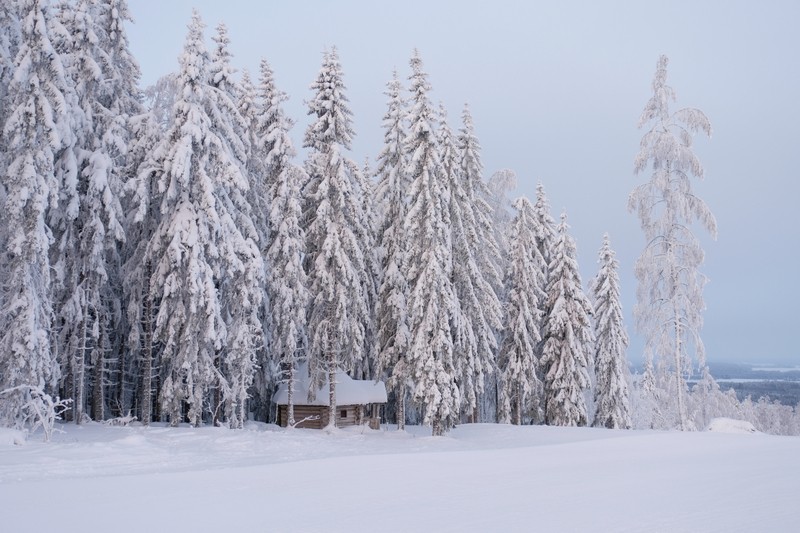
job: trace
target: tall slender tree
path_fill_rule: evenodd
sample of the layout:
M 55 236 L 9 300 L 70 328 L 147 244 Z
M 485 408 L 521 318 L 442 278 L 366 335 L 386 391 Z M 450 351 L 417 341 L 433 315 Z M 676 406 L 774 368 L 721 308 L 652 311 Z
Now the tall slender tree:
M 8 163 L 2 174 L 2 181 L 6 194 L 4 207 L 5 225 L 8 229 L 0 308 L 0 392 L 24 386 L 53 391 L 59 377 L 59 367 L 50 343 L 50 333 L 53 322 L 49 250 L 53 235 L 45 220 L 48 208 L 56 206 L 59 185 L 54 169 L 55 154 L 71 144 L 66 94 L 70 90 L 61 60 L 50 39 L 49 6 L 47 0 L 24 0 L 19 2 L 21 21 L 19 47 L 14 60 L 14 74 L 9 83 L 5 103 L 8 107 L 2 137 Z M 27 397 L 21 392 L 0 394 L 0 418 L 5 425 L 21 425 Z
M 305 192 L 309 223 L 307 231 L 309 276 L 311 299 L 309 321 L 310 346 L 309 367 L 311 374 L 310 394 L 314 394 L 327 377 L 329 389 L 329 426 L 336 426 L 336 371 L 352 369 L 365 353 L 366 324 L 370 316 L 367 293 L 363 284 L 363 274 L 368 267 L 356 226 L 364 221 L 359 197 L 360 187 L 357 165 L 347 157 L 353 134 L 352 121 L 337 51 L 333 50 L 324 54 L 323 64 L 316 81 L 311 85 L 315 93 L 309 104 L 309 113 L 315 119 L 306 132 L 304 146 L 310 149 L 305 166 L 309 177 Z
M 389 385 L 394 390 L 396 401 L 396 417 L 399 430 L 405 430 L 405 401 L 408 385 L 406 355 L 410 343 L 407 302 L 408 296 L 408 280 L 406 274 L 407 241 L 405 235 L 405 225 L 408 209 L 409 180 L 406 171 L 406 158 L 403 144 L 406 134 L 404 121 L 405 109 L 401 83 L 395 70 L 392 80 L 387 84 L 388 107 L 383 119 L 384 133 L 384 145 L 378 158 L 378 174 L 379 178 L 376 194 L 382 221 L 378 233 L 382 274 L 377 303 L 377 329 L 379 345 L 376 366 L 379 375 L 385 372 L 389 374 Z
M 533 222 L 537 248 L 544 261 L 544 287 L 548 287 L 550 283 L 550 266 L 557 235 L 555 222 L 551 214 L 551 208 L 543 185 L 540 181 L 536 188 L 536 200 L 533 206 L 534 215 Z M 545 327 L 551 310 L 547 298 L 543 298 L 540 302 L 540 311 L 542 316 L 541 327 L 541 340 L 538 344 L 535 351 L 537 360 L 542 361 L 545 335 Z M 535 422 L 545 422 L 544 411 L 545 407 L 544 388 L 534 391 L 532 401 L 532 411 Z M 541 363 L 539 367 L 541 381 L 545 382 L 544 367 Z
M 79 0 L 72 10 L 62 10 L 62 16 L 72 36 L 67 53 L 78 109 L 77 138 L 73 148 L 78 169 L 77 210 L 54 218 L 60 220 L 57 262 L 61 298 L 58 303 L 61 326 L 61 352 L 68 358 L 75 396 L 75 421 L 81 423 L 87 387 L 91 387 L 93 418 L 101 420 L 105 417 L 107 366 L 109 362 L 106 354 L 116 345 L 122 314 L 118 301 L 120 257 L 118 253 L 119 244 L 124 241 L 123 214 L 120 199 L 128 149 L 130 116 L 140 111 L 137 86 L 139 67 L 128 50 L 122 23 L 129 16 L 125 2 Z M 84 379 L 85 369 L 92 369 L 91 380 Z
M 684 108 L 671 113 L 668 105 L 676 100 L 675 90 L 667 84 L 668 57 L 661 55 L 652 85 L 653 93 L 640 118 L 639 127 L 649 127 L 642 139 L 634 167 L 635 174 L 652 169 L 650 180 L 636 187 L 629 196 L 629 209 L 638 215 L 647 245 L 634 266 L 638 284 L 635 312 L 637 329 L 645 336 L 645 356 L 650 368 L 657 371 L 656 386 L 670 393 L 661 396 L 668 404 L 660 406 L 666 425 L 684 430 L 691 429 L 687 414 L 686 395 L 688 391 L 686 380 L 695 361 L 701 368 L 705 366 L 704 348 L 700 335 L 704 305 L 702 293 L 706 278 L 699 270 L 705 255 L 692 229 L 696 223 L 715 237 L 717 229 L 715 218 L 704 201 L 695 195 L 691 186 L 691 177 L 703 178 L 703 168 L 692 149 L 693 134 L 700 132 L 711 135 L 711 125 L 704 113 L 698 109 Z
M 456 147 L 459 159 L 459 172 L 463 196 L 452 196 L 463 203 L 463 219 L 465 223 L 465 242 L 472 258 L 464 272 L 471 281 L 465 285 L 473 288 L 459 295 L 462 308 L 469 317 L 475 337 L 475 367 L 477 371 L 473 377 L 472 386 L 465 393 L 473 422 L 477 422 L 479 417 L 479 400 L 485 389 L 485 384 L 493 373 L 496 365 L 497 333 L 501 328 L 502 307 L 498 295 L 503 285 L 500 273 L 500 256 L 492 225 L 492 209 L 486 201 L 487 191 L 483 178 L 483 167 L 480 157 L 480 144 L 475 134 L 473 121 L 469 108 L 466 104 L 462 113 L 462 125 L 456 139 Z
M 535 348 L 541 340 L 542 320 L 543 316 L 541 303 L 545 298 L 545 262 L 536 244 L 535 214 L 528 198 L 520 197 L 513 203 L 517 213 L 511 225 L 509 239 L 509 266 L 506 277 L 506 289 L 509 297 L 506 306 L 507 323 L 497 362 L 501 373 L 501 385 L 499 407 L 501 421 L 522 425 L 524 412 L 542 386 L 539 376 L 539 364 Z
M 593 426 L 614 429 L 629 429 L 632 423 L 630 411 L 627 378 L 628 371 L 625 355 L 625 351 L 628 345 L 628 337 L 624 327 L 622 309 L 620 301 L 620 285 L 618 272 L 619 264 L 612 249 L 608 235 L 606 233 L 599 254 L 600 270 L 589 286 L 594 310 L 594 331 L 595 343 L 594 358 L 596 382 L 595 387 L 595 411 Z
M 237 389 L 246 389 L 254 368 L 253 359 L 239 358 L 235 370 L 238 380 L 231 385 L 214 365 L 214 358 L 226 342 L 229 329 L 225 319 L 226 303 L 234 302 L 245 307 L 230 314 L 242 313 L 242 332 L 231 336 L 257 335 L 251 317 L 259 292 L 253 284 L 264 274 L 262 258 L 253 240 L 243 235 L 236 222 L 242 214 L 236 210 L 235 195 L 243 195 L 248 186 L 241 164 L 244 149 L 224 123 L 213 120 L 234 105 L 223 91 L 208 84 L 208 56 L 203 45 L 203 23 L 196 11 L 192 18 L 181 61 L 180 84 L 182 88 L 174 109 L 175 119 L 160 148 L 159 191 L 163 192 L 160 208 L 162 219 L 149 243 L 145 260 L 152 262 L 154 269 L 150 287 L 159 300 L 154 337 L 161 345 L 166 377 L 161 389 L 161 405 L 173 425 L 181 421 L 184 402 L 188 408 L 189 421 L 194 424 L 202 423 L 203 403 L 210 388 L 216 385 L 236 399 L 241 397 Z M 227 277 L 235 291 L 219 291 Z M 242 294 L 250 294 L 250 299 L 241 300 Z M 239 344 L 242 355 L 248 351 Z
M 254 143 L 256 158 L 262 162 L 262 175 L 254 177 L 258 209 L 268 209 L 266 224 L 269 233 L 263 237 L 268 240 L 268 291 L 271 307 L 270 319 L 268 323 L 271 341 L 272 361 L 263 361 L 262 365 L 279 368 L 281 379 L 286 381 L 288 391 L 287 418 L 289 427 L 294 426 L 294 387 L 298 366 L 306 360 L 308 347 L 307 314 L 310 297 L 307 277 L 302 264 L 305 253 L 305 233 L 300 224 L 302 216 L 302 185 L 307 181 L 304 171 L 291 162 L 296 154 L 289 133 L 293 123 L 284 113 L 282 104 L 288 97 L 275 86 L 272 70 L 267 61 L 261 60 L 259 112 L 256 117 Z M 262 374 L 265 382 L 273 378 Z
M 451 280 L 452 265 L 450 220 L 447 185 L 441 169 L 441 159 L 436 140 L 435 114 L 428 97 L 430 88 L 419 53 L 415 50 L 411 60 L 411 106 L 408 119 L 409 131 L 404 143 L 407 162 L 406 172 L 411 181 L 410 208 L 406 219 L 408 254 L 409 297 L 408 306 L 411 341 L 408 353 L 408 374 L 413 386 L 413 399 L 424 408 L 424 423 L 431 426 L 433 435 L 440 436 L 457 423 L 461 401 L 454 358 L 452 322 L 458 315 L 455 290 Z
M 590 385 L 589 370 L 593 338 L 590 324 L 591 305 L 583 291 L 576 258 L 576 246 L 568 231 L 569 227 L 566 221 L 566 214 L 562 214 L 552 255 L 546 293 L 549 312 L 546 318 L 542 363 L 545 375 L 545 420 L 548 425 L 575 426 L 586 426 L 588 417 L 583 393 Z
M 128 354 L 129 366 L 122 366 L 123 376 L 126 370 L 134 375 L 134 388 L 138 406 L 138 417 L 142 424 L 149 425 L 153 417 L 154 369 L 159 367 L 157 359 L 159 351 L 154 340 L 154 329 L 158 303 L 155 288 L 150 286 L 154 267 L 153 258 L 147 255 L 147 248 L 161 221 L 160 201 L 161 195 L 158 189 L 158 179 L 163 170 L 160 141 L 164 133 L 161 129 L 154 113 L 146 112 L 131 118 L 131 131 L 132 141 L 128 155 L 128 172 L 130 177 L 126 183 L 123 203 L 126 214 L 126 246 L 124 252 L 125 259 L 122 267 L 123 281 L 123 294 L 126 304 L 127 333 L 125 350 Z

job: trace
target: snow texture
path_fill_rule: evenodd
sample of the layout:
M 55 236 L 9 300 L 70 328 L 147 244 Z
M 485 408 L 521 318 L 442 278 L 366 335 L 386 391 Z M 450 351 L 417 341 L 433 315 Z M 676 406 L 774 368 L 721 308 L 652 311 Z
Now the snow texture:
M 403 432 L 349 428 L 328 433 L 309 429 L 282 430 L 273 425 L 249 424 L 243 431 L 223 428 L 111 427 L 90 422 L 80 429 L 65 425 L 49 445 L 32 438 L 23 447 L 0 443 L 0 499 L 3 509 L 0 525 L 3 531 L 91 531 L 140 532 L 145 527 L 183 531 L 384 532 L 430 531 L 467 532 L 505 531 L 726 532 L 767 531 L 780 533 L 796 531 L 800 515 L 796 500 L 799 489 L 800 439 L 757 434 L 637 431 L 537 426 L 462 425 L 443 438 L 425 438 L 426 428 L 410 426 Z M 42 496 L 48 494 L 47 511 L 42 513 Z M 134 503 L 145 512 L 137 518 Z M 326 512 L 310 512 L 309 504 Z
M 382 381 L 368 380 L 356 380 L 341 371 L 335 373 L 337 405 L 366 405 L 372 403 L 387 403 L 387 394 L 385 385 Z M 307 364 L 298 365 L 295 375 L 294 391 L 296 404 L 324 406 L 329 405 L 328 390 L 329 386 L 327 378 L 316 391 L 309 391 L 310 383 Z M 272 399 L 275 404 L 286 405 L 288 401 L 288 387 L 287 383 L 281 383 Z

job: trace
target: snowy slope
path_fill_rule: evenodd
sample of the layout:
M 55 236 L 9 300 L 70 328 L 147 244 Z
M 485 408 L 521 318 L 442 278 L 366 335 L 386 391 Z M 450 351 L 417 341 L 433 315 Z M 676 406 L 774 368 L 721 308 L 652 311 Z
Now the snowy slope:
M 667 531 L 796 531 L 800 516 L 795 500 L 800 492 L 800 438 L 755 434 L 651 432 L 574 428 L 463 425 L 442 438 L 427 437 L 427 428 L 410 428 L 407 433 L 353 429 L 328 434 L 312 430 L 284 431 L 273 426 L 253 425 L 239 432 L 220 428 L 116 428 L 90 424 L 82 428 L 65 425 L 50 445 L 30 440 L 23 446 L 12 445 L 13 439 L 0 439 L 0 531 L 36 530 L 81 531 L 246 531 Z

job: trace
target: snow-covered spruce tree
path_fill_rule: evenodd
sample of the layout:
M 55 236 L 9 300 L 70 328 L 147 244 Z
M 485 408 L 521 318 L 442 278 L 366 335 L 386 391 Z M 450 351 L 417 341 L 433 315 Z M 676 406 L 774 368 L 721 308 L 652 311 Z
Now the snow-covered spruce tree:
M 536 228 L 536 241 L 540 252 L 549 266 L 552 256 L 552 251 L 555 245 L 557 234 L 557 229 L 556 224 L 552 216 L 550 207 L 543 184 L 541 182 L 537 184 L 536 201 L 534 205 L 534 209 Z
M 0 4 L 0 50 L 0 127 L 5 124 L 10 110 L 10 103 L 6 102 L 12 77 L 14 72 L 14 61 L 18 50 L 20 38 L 20 25 L 18 3 L 13 0 Z M 8 228 L 2 227 L 0 231 L 0 272 L 4 271 L 7 232 Z M 0 133 L 0 173 L 4 173 L 8 167 L 8 151 L 4 146 L 4 138 Z M 5 205 L 5 187 L 0 180 L 0 205 Z
M 587 410 L 582 393 L 591 385 L 588 372 L 593 342 L 590 319 L 592 312 L 590 303 L 583 291 L 576 258 L 576 249 L 574 241 L 568 232 L 566 214 L 562 214 L 552 254 L 549 270 L 549 279 L 546 290 L 549 313 L 546 317 L 543 352 L 541 361 L 544 371 L 545 421 L 548 425 L 571 426 L 585 426 L 587 422 Z
M 492 211 L 485 199 L 487 193 L 483 178 L 483 167 L 480 157 L 480 144 L 475 134 L 473 122 L 469 107 L 465 105 L 462 115 L 462 125 L 455 143 L 459 159 L 459 172 L 462 195 L 451 195 L 451 199 L 463 203 L 462 213 L 467 247 L 471 257 L 468 268 L 457 269 L 456 251 L 458 241 L 454 239 L 454 275 L 461 270 L 468 282 L 463 284 L 456 282 L 456 288 L 463 313 L 469 319 L 476 343 L 475 356 L 475 373 L 472 378 L 472 386 L 461 390 L 466 397 L 466 406 L 472 408 L 471 416 L 472 422 L 478 422 L 480 397 L 484 392 L 486 383 L 495 370 L 497 345 L 496 332 L 501 329 L 502 308 L 498 295 L 503 285 L 500 267 L 501 261 L 492 225 Z
M 271 295 L 272 313 L 271 347 L 282 371 L 282 378 L 287 382 L 287 420 L 290 427 L 294 425 L 294 389 L 295 375 L 298 364 L 304 360 L 308 345 L 307 324 L 307 309 L 310 296 L 307 286 L 307 279 L 302 263 L 305 247 L 305 236 L 299 222 L 302 214 L 302 199 L 300 187 L 303 181 L 302 170 L 293 166 L 288 166 L 279 174 L 274 190 L 270 214 L 272 239 L 269 250 L 269 286 Z
M 630 411 L 627 376 L 628 372 L 625 351 L 628 345 L 628 337 L 625 330 L 620 299 L 620 288 L 618 272 L 619 265 L 606 233 L 599 254 L 600 270 L 590 284 L 590 293 L 594 309 L 594 325 L 595 347 L 594 361 L 596 381 L 594 394 L 596 409 L 592 426 L 613 429 L 630 429 L 632 424 Z
M 126 0 L 107 0 L 100 3 L 96 20 L 100 42 L 106 53 L 101 59 L 110 75 L 104 82 L 100 97 L 106 129 L 101 141 L 111 159 L 110 183 L 120 205 L 125 181 L 131 177 L 129 157 L 133 117 L 142 114 L 141 93 L 139 88 L 140 68 L 130 50 L 125 24 L 133 20 Z M 108 341 L 112 354 L 120 354 L 115 369 L 118 379 L 110 381 L 116 387 L 106 396 L 122 410 L 118 415 L 125 415 L 130 407 L 131 394 L 129 383 L 136 379 L 130 372 L 130 366 L 124 346 L 127 327 L 125 320 L 124 302 L 121 298 L 124 277 L 122 266 L 125 259 L 119 246 L 107 250 L 107 270 L 110 281 L 105 285 L 104 300 L 111 313 Z M 125 228 L 125 209 L 120 207 L 121 223 Z M 100 410 L 97 402 L 103 396 L 95 394 L 96 411 Z
M 405 106 L 401 91 L 401 83 L 395 71 L 385 94 L 389 97 L 387 111 L 383 118 L 384 136 L 384 145 L 378 157 L 378 173 L 379 179 L 376 191 L 377 201 L 382 218 L 378 233 L 381 267 L 381 282 L 378 295 L 376 314 L 377 319 L 378 351 L 376 366 L 377 375 L 388 374 L 390 387 L 394 392 L 396 400 L 396 417 L 399 431 L 405 429 L 405 401 L 408 385 L 406 358 L 410 341 L 407 310 L 408 282 L 406 275 L 406 263 L 407 245 L 404 226 L 407 217 L 409 186 L 403 142 L 406 136 L 404 124 Z
M 4 104 L 9 91 L 9 87 L 14 71 L 14 62 L 20 43 L 20 14 L 17 0 L 4 2 L 0 6 L 0 43 L 0 125 L 5 124 L 9 108 Z M 5 169 L 6 165 L 4 162 L 5 150 L 0 150 L 0 168 Z
M 654 93 L 640 117 L 639 127 L 650 126 L 642 139 L 634 167 L 636 174 L 652 168 L 651 180 L 634 188 L 629 198 L 629 210 L 636 212 L 645 235 L 646 247 L 636 262 L 635 271 L 638 282 L 635 316 L 637 328 L 645 337 L 645 357 L 647 361 L 657 360 L 656 369 L 663 368 L 666 372 L 656 374 L 656 387 L 670 392 L 662 396 L 669 404 L 658 407 L 665 416 L 664 423 L 669 428 L 692 429 L 688 419 L 685 397 L 687 393 L 686 377 L 690 374 L 694 359 L 701 369 L 705 364 L 704 348 L 700 335 L 704 305 L 702 290 L 707 279 L 698 270 L 705 255 L 691 227 L 696 223 L 716 237 L 716 222 L 707 205 L 692 192 L 691 177 L 703 178 L 703 168 L 692 150 L 692 135 L 699 131 L 711 136 L 711 125 L 701 110 L 686 108 L 670 113 L 668 104 L 676 98 L 674 90 L 666 82 L 668 58 L 660 56 L 652 86 Z
M 333 50 L 325 53 L 321 70 L 311 87 L 315 94 L 309 104 L 309 113 L 315 119 L 306 132 L 304 144 L 309 150 L 306 167 L 309 178 L 304 192 L 309 223 L 307 231 L 308 273 L 311 298 L 309 321 L 310 348 L 308 357 L 311 382 L 309 394 L 314 394 L 327 377 L 329 385 L 329 427 L 336 427 L 336 373 L 339 369 L 350 370 L 365 354 L 366 323 L 370 316 L 363 277 L 368 267 L 357 233 L 357 225 L 364 221 L 361 211 L 360 186 L 357 166 L 347 156 L 353 134 L 352 122 L 337 52 Z
M 310 299 L 307 277 L 302 264 L 305 253 L 305 234 L 300 224 L 302 213 L 302 186 L 306 180 L 304 171 L 292 163 L 295 152 L 289 133 L 292 123 L 284 114 L 282 104 L 288 97 L 275 87 L 272 70 L 266 60 L 261 60 L 260 104 L 255 125 L 254 144 L 254 156 L 262 162 L 262 174 L 253 178 L 262 196 L 254 200 L 260 208 L 268 208 L 266 224 L 269 230 L 267 255 L 269 267 L 267 280 L 271 307 L 270 330 L 272 362 L 264 360 L 261 364 L 269 368 L 276 365 L 282 374 L 278 378 L 286 381 L 288 389 L 287 416 L 289 426 L 294 426 L 294 384 L 298 364 L 304 361 L 308 347 L 307 312 Z M 273 380 L 272 371 L 267 376 L 262 369 L 262 381 Z
M 484 281 L 479 270 L 474 244 L 477 240 L 474 207 L 472 199 L 466 190 L 468 186 L 461 171 L 459 156 L 453 135 L 448 125 L 444 107 L 440 104 L 438 121 L 439 125 L 437 140 L 440 152 L 442 176 L 449 195 L 449 208 L 451 236 L 452 280 L 456 295 L 456 310 L 458 314 L 452 325 L 454 356 L 458 384 L 463 403 L 461 407 L 474 418 L 477 410 L 478 394 L 482 391 L 485 375 L 492 372 L 494 350 L 489 349 L 488 363 L 481 352 L 483 340 L 480 335 L 487 325 L 480 304 L 481 285 Z M 492 344 L 496 342 L 490 331 Z
M 4 225 L 6 229 L 6 251 L 0 296 L 0 392 L 12 389 L 19 391 L 0 395 L 0 424 L 19 427 L 24 422 L 27 395 L 16 387 L 23 386 L 52 392 L 59 379 L 59 366 L 51 347 L 50 338 L 53 316 L 50 288 L 51 270 L 49 255 L 52 233 L 46 222 L 47 208 L 55 207 L 60 186 L 54 171 L 55 154 L 71 143 L 65 93 L 70 90 L 60 57 L 53 47 L 49 34 L 49 3 L 45 0 L 21 0 L 18 5 L 21 21 L 19 47 L 14 60 L 14 74 L 10 81 L 5 101 L 7 118 L 2 131 L 2 144 L 6 153 L 8 167 L 2 169 L 2 181 L 6 196 L 4 206 Z
M 483 165 L 480 158 L 481 147 L 474 130 L 474 125 L 469 106 L 465 104 L 462 114 L 462 124 L 457 137 L 457 147 L 460 157 L 460 165 L 463 178 L 465 191 L 470 197 L 475 217 L 477 243 L 476 248 L 476 257 L 481 274 L 495 292 L 501 291 L 503 286 L 502 273 L 502 260 L 499 246 L 494 231 L 494 209 L 488 201 L 492 194 L 483 179 Z M 486 294 L 485 299 L 489 301 L 498 299 L 494 294 Z M 500 325 L 496 323 L 491 325 L 494 329 L 499 329 Z M 506 174 L 504 178 L 513 180 L 513 171 L 511 177 Z M 496 312 L 499 318 L 500 312 L 494 310 L 490 312 Z
M 125 1 L 99 1 L 81 0 L 70 10 L 61 11 L 72 38 L 69 54 L 70 73 L 75 87 L 76 101 L 80 110 L 81 128 L 76 131 L 75 160 L 78 166 L 77 211 L 63 216 L 59 236 L 57 269 L 62 298 L 59 303 L 61 353 L 67 358 L 75 393 L 75 421 L 80 423 L 84 409 L 85 389 L 91 384 L 92 416 L 101 421 L 105 416 L 106 353 L 117 344 L 122 314 L 118 296 L 120 285 L 118 244 L 124 240 L 122 208 L 119 199 L 123 182 L 129 139 L 129 119 L 140 111 L 137 86 L 139 69 L 128 49 L 122 25 L 129 16 Z M 91 380 L 84 379 L 85 368 L 92 370 Z
M 544 287 L 549 286 L 550 274 L 550 264 L 556 240 L 556 225 L 551 213 L 550 207 L 543 184 L 539 182 L 536 189 L 536 200 L 533 206 L 534 215 L 533 222 L 537 248 L 544 260 Z M 540 301 L 540 310 L 542 317 L 541 323 L 542 327 L 541 333 L 542 341 L 536 346 L 535 353 L 536 359 L 540 361 L 539 369 L 540 373 L 540 381 L 544 382 L 544 369 L 541 363 L 544 340 L 544 329 L 550 310 L 546 297 Z M 544 413 L 544 388 L 533 391 L 531 409 L 534 423 L 541 423 L 545 422 Z
M 221 199 L 228 199 L 227 208 L 237 229 L 254 249 L 242 250 L 245 260 L 236 271 L 236 275 L 222 278 L 220 285 L 220 296 L 223 306 L 229 341 L 217 353 L 215 365 L 225 377 L 215 395 L 215 404 L 224 403 L 224 418 L 232 428 L 242 428 L 246 418 L 247 398 L 258 366 L 256 354 L 264 347 L 263 308 L 267 302 L 266 285 L 262 251 L 258 247 L 259 233 L 252 219 L 253 208 L 250 204 L 250 183 L 253 179 L 248 172 L 248 160 L 250 153 L 248 122 L 239 112 L 238 103 L 242 90 L 233 77 L 235 70 L 231 65 L 230 42 L 225 24 L 220 23 L 213 38 L 216 45 L 210 58 L 209 71 L 209 84 L 214 90 L 207 92 L 212 104 L 208 108 L 212 123 L 226 151 L 233 157 L 245 182 L 223 184 L 226 190 Z
M 535 219 L 533 207 L 527 198 L 521 196 L 513 203 L 517 213 L 512 222 L 508 239 L 509 251 L 509 263 L 506 275 L 507 302 L 506 307 L 506 326 L 498 358 L 498 367 L 501 374 L 501 384 L 499 406 L 500 422 L 512 422 L 517 425 L 522 424 L 524 413 L 529 407 L 531 398 L 543 387 L 538 375 L 539 362 L 536 357 L 536 347 L 541 340 L 542 318 L 541 302 L 545 299 L 545 262 L 536 244 Z
M 411 341 L 406 359 L 408 376 L 412 386 L 413 400 L 423 406 L 425 424 L 430 425 L 434 436 L 441 436 L 458 422 L 461 400 L 457 380 L 451 324 L 458 314 L 455 290 L 451 278 L 452 267 L 449 198 L 435 134 L 435 115 L 427 94 L 430 89 L 419 53 L 415 50 L 411 60 L 411 106 L 408 116 L 408 134 L 404 143 L 407 160 L 406 174 L 411 181 L 410 205 L 405 224 L 408 247 L 407 268 L 409 284 L 408 312 Z
M 353 168 L 359 187 L 355 194 L 360 199 L 359 212 L 360 220 L 356 227 L 355 233 L 364 258 L 365 268 L 361 273 L 361 282 L 366 300 L 368 315 L 364 322 L 365 331 L 364 352 L 360 360 L 356 362 L 353 371 L 354 377 L 358 379 L 373 379 L 378 342 L 375 321 L 375 311 L 377 303 L 380 274 L 380 266 L 377 245 L 377 234 L 378 220 L 375 205 L 375 194 L 373 188 L 372 174 L 367 160 L 363 169 Z
M 254 362 L 244 346 L 241 334 L 256 338 L 260 333 L 252 322 L 253 308 L 260 304 L 257 281 L 263 274 L 263 262 L 256 244 L 242 234 L 236 222 L 243 214 L 237 211 L 232 195 L 245 193 L 248 185 L 241 166 L 244 147 L 238 144 L 224 121 L 215 121 L 224 111 L 235 107 L 223 91 L 208 84 L 208 57 L 203 45 L 203 23 L 195 10 L 181 58 L 180 84 L 182 88 L 174 109 L 174 122 L 158 151 L 162 159 L 158 171 L 158 189 L 163 195 L 160 208 L 162 218 L 148 245 L 144 260 L 153 262 L 150 292 L 159 302 L 153 339 L 161 345 L 165 378 L 160 393 L 163 412 L 173 425 L 181 422 L 183 406 L 187 404 L 189 423 L 201 424 L 205 397 L 211 387 L 220 386 L 226 399 L 233 398 L 234 413 L 241 399 L 240 390 L 246 390 L 252 377 Z M 232 318 L 241 320 L 241 332 L 230 336 L 233 342 L 229 349 L 241 351 L 243 358 L 228 354 L 237 367 L 226 369 L 240 381 L 229 383 L 214 366 L 214 357 L 227 343 L 231 330 L 225 322 L 226 309 Z M 224 291 L 226 284 L 236 290 Z
M 126 215 L 126 245 L 124 251 L 125 260 L 122 267 L 123 279 L 123 291 L 128 329 L 125 348 L 129 365 L 122 366 L 123 376 L 130 375 L 139 410 L 137 416 L 144 425 L 149 425 L 153 417 L 153 370 L 159 367 L 153 333 L 157 308 L 157 300 L 150 283 L 154 267 L 152 258 L 147 256 L 147 247 L 161 221 L 161 194 L 158 189 L 158 178 L 162 171 L 163 151 L 166 147 L 158 144 L 164 133 L 161 129 L 155 116 L 151 111 L 132 117 L 130 131 L 132 140 L 128 156 L 128 173 L 130 177 L 126 183 L 123 204 Z

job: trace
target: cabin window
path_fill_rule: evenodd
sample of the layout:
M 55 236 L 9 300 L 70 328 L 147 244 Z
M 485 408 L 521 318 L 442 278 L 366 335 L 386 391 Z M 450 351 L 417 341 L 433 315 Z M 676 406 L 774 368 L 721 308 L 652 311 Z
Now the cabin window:
M 340 417 L 342 418 L 346 418 L 347 416 L 347 410 L 345 409 L 340 411 Z

